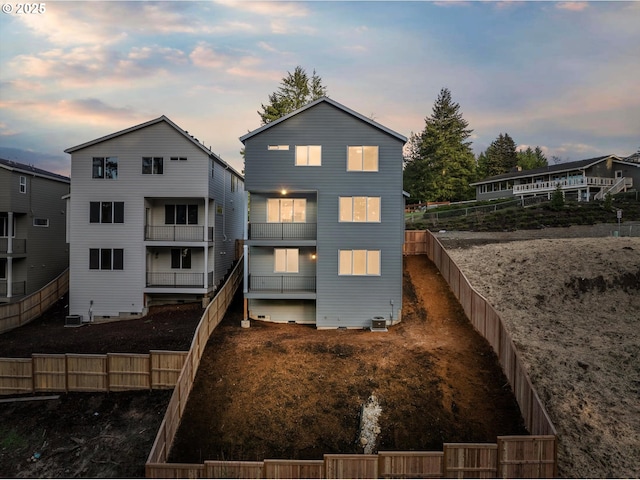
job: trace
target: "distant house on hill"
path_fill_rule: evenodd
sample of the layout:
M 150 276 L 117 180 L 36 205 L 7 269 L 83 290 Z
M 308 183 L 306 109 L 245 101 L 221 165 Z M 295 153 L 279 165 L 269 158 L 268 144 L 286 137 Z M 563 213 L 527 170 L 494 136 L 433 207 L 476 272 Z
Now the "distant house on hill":
M 62 198 L 69 193 L 70 181 L 68 177 L 56 174 L 28 165 L 0 158 L 0 302 L 10 302 L 35 292 L 60 275 L 69 266 L 69 252 L 65 237 L 66 215 L 66 201 Z
M 308 323 L 320 328 L 370 328 L 374 318 L 383 327 L 400 321 L 402 306 L 402 251 L 404 239 L 404 203 L 402 187 L 402 147 L 406 141 L 405 137 L 328 98 L 322 98 L 240 137 L 245 146 L 245 179 L 251 202 L 245 261 L 245 317 L 276 322 Z
M 228 164 L 166 117 L 161 117 L 68 149 L 71 156 L 71 189 L 69 214 L 70 261 L 70 315 L 83 315 L 85 322 L 89 318 L 124 318 L 144 315 L 150 305 L 210 299 L 236 258 L 236 240 L 241 239 L 245 221 L 243 213 L 244 189 L 243 177 Z
M 615 155 L 608 155 L 577 161 L 564 163 L 528 170 L 519 170 L 487 178 L 471 184 L 476 187 L 476 199 L 480 201 L 502 198 L 523 198 L 535 196 L 545 196 L 550 198 L 552 194 L 559 186 L 567 199 L 581 201 L 602 200 L 608 192 L 612 194 L 640 187 L 640 163 L 621 158 Z

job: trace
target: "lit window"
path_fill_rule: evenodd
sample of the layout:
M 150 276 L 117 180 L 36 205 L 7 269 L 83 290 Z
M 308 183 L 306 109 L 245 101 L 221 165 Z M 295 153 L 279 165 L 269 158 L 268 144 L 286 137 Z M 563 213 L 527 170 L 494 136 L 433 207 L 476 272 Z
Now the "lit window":
M 89 268 L 93 270 L 123 270 L 123 249 L 90 249 Z
M 380 197 L 339 197 L 339 214 L 340 222 L 380 222 Z
M 299 273 L 299 249 L 274 249 L 274 273 Z
M 142 157 L 142 174 L 152 174 L 156 175 L 159 174 L 163 174 L 163 157 Z
M 267 222 L 272 223 L 304 223 L 306 220 L 306 199 L 281 198 L 267 199 Z
M 317 145 L 310 145 L 308 146 L 296 146 L 295 166 L 321 166 L 321 146 Z
M 117 179 L 118 161 L 118 157 L 93 157 L 92 170 L 92 178 L 101 179 Z
M 378 172 L 378 146 L 349 146 L 348 148 L 347 171 L 367 171 Z
M 289 150 L 289 145 L 268 145 L 268 150 L 272 151 L 277 150 Z
M 339 250 L 339 275 L 380 275 L 380 250 Z

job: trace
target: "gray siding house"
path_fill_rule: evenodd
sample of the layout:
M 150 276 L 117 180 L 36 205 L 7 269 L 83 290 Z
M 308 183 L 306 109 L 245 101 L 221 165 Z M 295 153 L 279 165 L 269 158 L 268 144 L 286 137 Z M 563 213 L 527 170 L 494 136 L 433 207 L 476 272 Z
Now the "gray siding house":
M 69 252 L 65 235 L 66 213 L 66 203 L 63 197 L 69 193 L 69 178 L 27 165 L 0 158 L 0 302 L 5 303 L 18 300 L 22 297 L 35 292 L 60 275 L 69 265 Z
M 471 184 L 476 187 L 476 199 L 480 201 L 502 198 L 523 198 L 539 196 L 550 197 L 559 186 L 566 199 L 578 201 L 602 200 L 608 192 L 613 194 L 635 188 L 640 184 L 640 163 L 631 157 L 624 159 L 613 154 L 599 157 L 547 166 L 529 170 L 511 172 L 487 178 Z
M 317 328 L 370 328 L 374 318 L 388 325 L 400 322 L 402 309 L 402 250 L 404 238 L 402 175 L 402 153 L 405 137 L 328 98 L 321 98 L 286 116 L 244 135 L 239 139 L 245 144 L 245 179 L 250 205 L 249 223 L 245 239 L 245 318 L 273 321 L 315 324 Z
M 68 231 L 70 247 L 70 315 L 82 315 L 85 322 L 91 319 L 136 317 L 145 314 L 149 305 L 202 300 L 206 304 L 236 259 L 236 241 L 242 238 L 244 227 L 244 186 L 242 176 L 205 146 L 163 115 L 150 121 L 68 149 L 71 156 L 71 188 Z

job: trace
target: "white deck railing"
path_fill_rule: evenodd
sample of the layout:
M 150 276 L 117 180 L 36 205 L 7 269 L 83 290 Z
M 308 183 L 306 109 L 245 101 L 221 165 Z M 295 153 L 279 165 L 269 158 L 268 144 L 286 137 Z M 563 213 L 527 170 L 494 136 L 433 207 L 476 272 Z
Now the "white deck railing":
M 513 193 L 517 194 L 554 191 L 559 185 L 562 190 L 575 189 L 588 186 L 600 186 L 605 187 L 612 186 L 617 179 L 601 177 L 583 177 L 575 179 L 546 181 L 527 184 L 513 185 Z

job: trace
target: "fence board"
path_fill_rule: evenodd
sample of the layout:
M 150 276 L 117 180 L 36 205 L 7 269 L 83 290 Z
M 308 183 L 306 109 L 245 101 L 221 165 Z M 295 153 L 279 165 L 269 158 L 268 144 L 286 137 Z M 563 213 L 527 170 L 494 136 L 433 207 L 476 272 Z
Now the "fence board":
M 394 478 L 442 478 L 443 474 L 443 452 L 411 452 L 378 452 L 379 462 L 379 477 L 391 479 Z
M 205 478 L 205 466 L 197 464 L 152 463 L 147 463 L 145 466 L 145 474 L 146 478 L 162 478 L 179 479 L 183 478 L 190 479 L 194 479 Z
M 109 391 L 107 365 L 107 355 L 89 355 L 67 354 L 67 368 L 68 390 L 78 392 L 105 391 Z
M 206 478 L 232 478 L 255 479 L 263 478 L 263 462 L 233 461 L 206 461 L 204 465 Z
M 66 392 L 67 388 L 66 354 L 51 354 L 47 355 L 41 354 L 32 354 L 33 373 L 34 391 Z
M 378 455 L 354 455 L 324 454 L 325 468 L 325 478 L 330 479 L 338 479 L 345 478 L 349 479 L 362 478 L 378 478 Z
M 264 466 L 263 473 L 265 479 L 320 479 L 324 478 L 324 460 L 264 460 Z
M 557 474 L 556 464 L 557 460 L 557 444 L 555 436 L 544 436 L 530 437 L 523 436 L 519 437 L 498 437 L 498 477 L 503 478 L 554 478 Z
M 121 353 L 111 354 L 107 354 L 108 366 L 108 383 L 110 391 L 141 390 L 151 388 L 150 373 L 150 354 L 127 354 Z
M 175 386 L 185 361 L 188 352 L 170 351 L 164 351 L 150 350 L 151 374 L 151 385 L 153 389 L 172 388 Z
M 4 358 L 0 358 L 0 393 L 5 394 L 12 394 L 29 393 L 33 391 L 32 363 L 30 359 Z
M 497 472 L 497 444 L 444 444 L 444 478 L 496 478 Z

